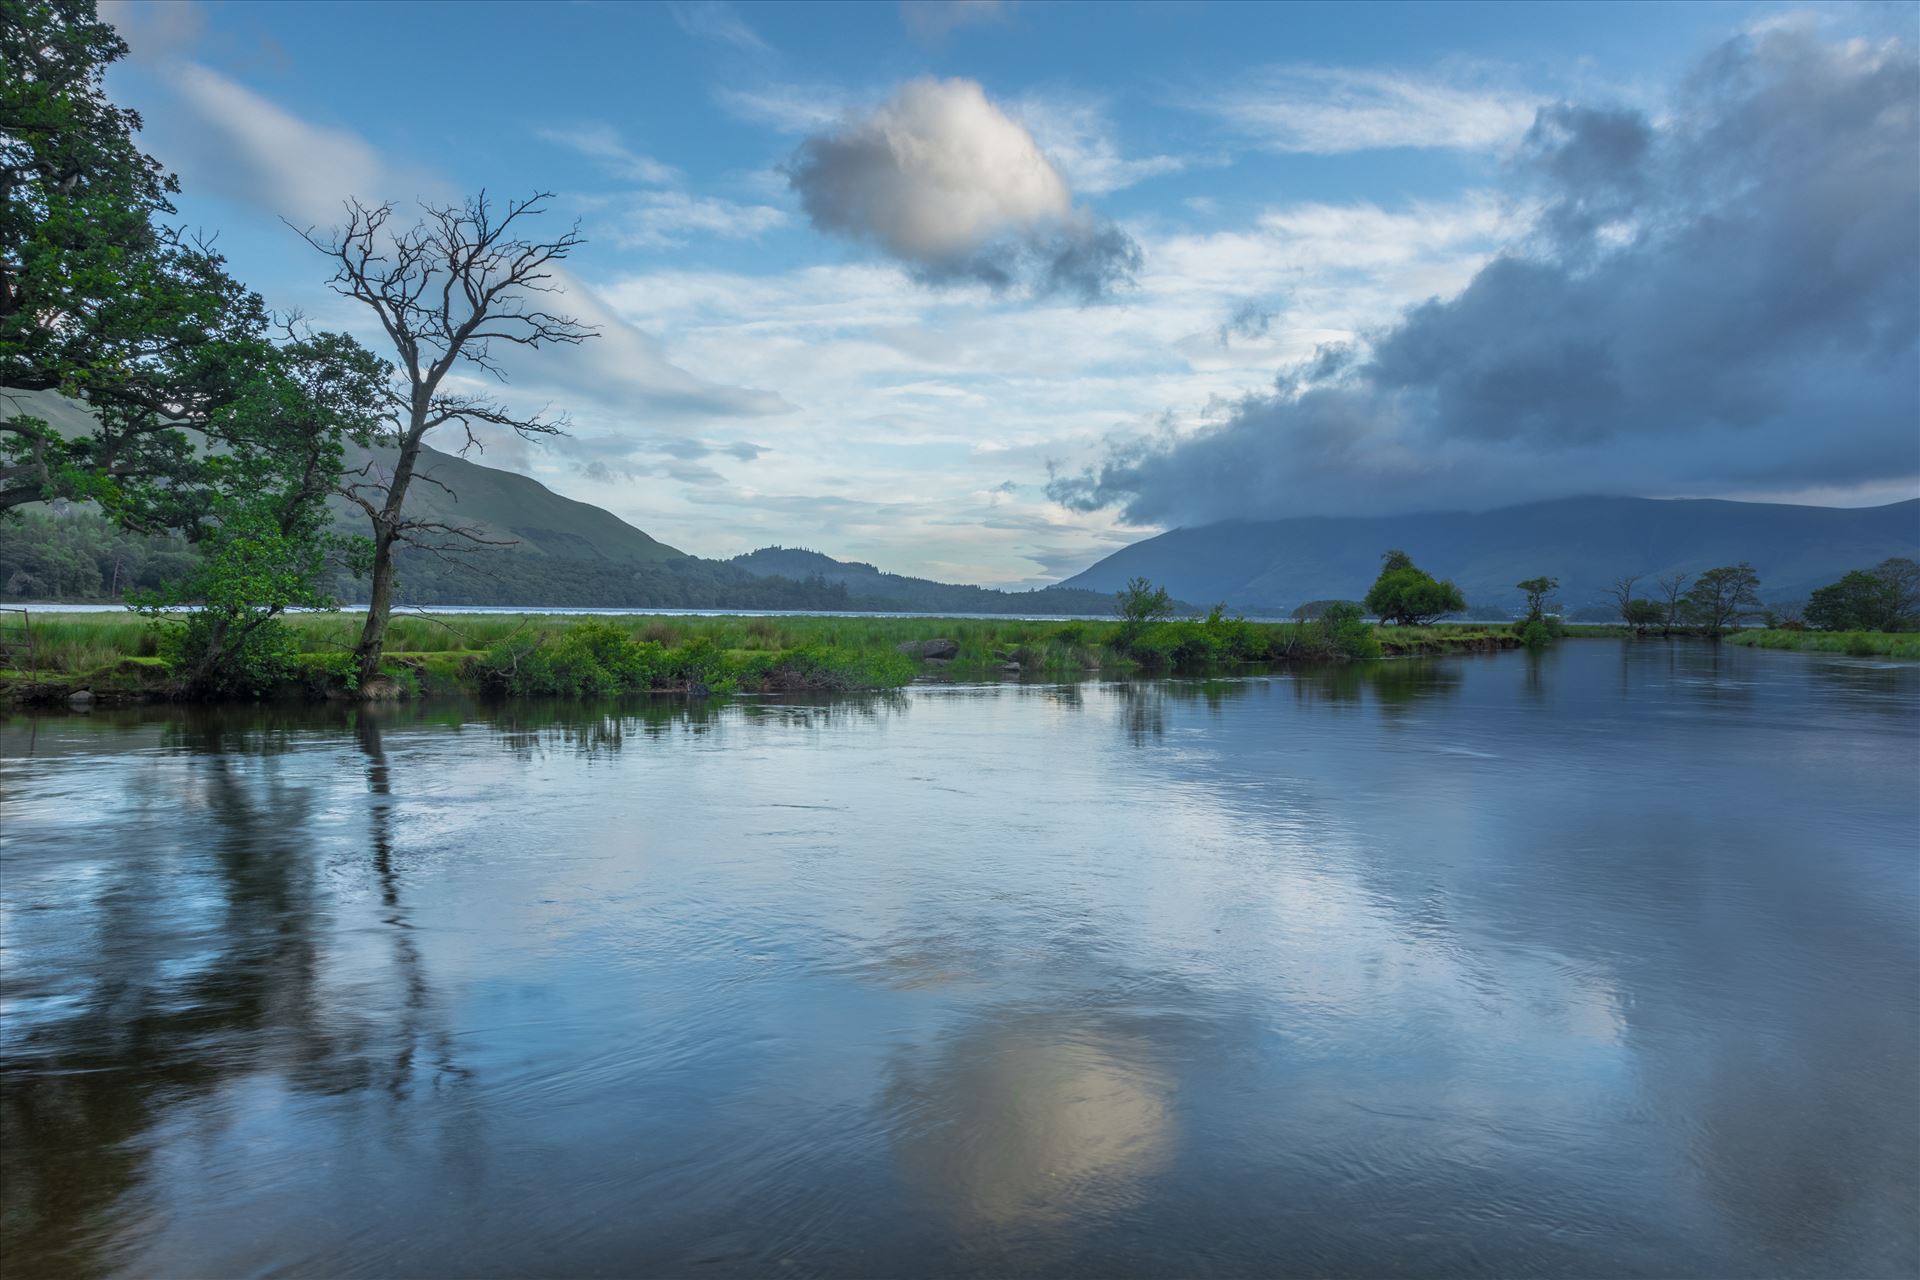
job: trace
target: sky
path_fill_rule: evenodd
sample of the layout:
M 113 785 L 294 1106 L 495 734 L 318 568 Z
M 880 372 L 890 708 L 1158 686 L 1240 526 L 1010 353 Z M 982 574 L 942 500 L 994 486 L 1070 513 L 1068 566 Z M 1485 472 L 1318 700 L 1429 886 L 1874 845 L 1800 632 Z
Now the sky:
M 109 92 L 144 116 L 143 144 L 181 178 L 180 219 L 216 235 L 235 273 L 277 308 L 378 344 L 368 315 L 328 291 L 326 263 L 292 229 L 337 225 L 344 198 L 417 204 L 553 192 L 544 225 L 588 238 L 566 264 L 564 309 L 599 331 L 579 348 L 514 354 L 502 397 L 567 415 L 565 438 L 486 437 L 478 461 L 523 472 L 694 554 L 721 557 L 776 543 L 944 580 L 1023 588 L 1058 580 L 1160 529 L 1227 519 L 1473 509 L 1586 493 L 1733 497 L 1862 506 L 1920 493 L 1920 5 L 775 4 L 221 4 L 104 0 L 133 53 L 109 73 Z

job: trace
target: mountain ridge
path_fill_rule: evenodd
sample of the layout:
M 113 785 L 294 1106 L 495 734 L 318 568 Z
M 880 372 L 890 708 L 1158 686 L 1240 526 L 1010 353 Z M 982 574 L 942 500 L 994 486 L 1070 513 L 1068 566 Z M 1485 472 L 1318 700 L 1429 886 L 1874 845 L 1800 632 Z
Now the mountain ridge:
M 1852 570 L 1899 554 L 1920 559 L 1920 498 L 1875 507 L 1840 508 L 1713 499 L 1657 499 L 1596 496 L 1531 502 L 1482 512 L 1431 512 L 1400 516 L 1314 516 L 1265 521 L 1231 521 L 1171 530 L 1120 549 L 1059 585 L 1092 590 L 1116 590 L 1133 576 L 1145 576 L 1181 597 L 1264 611 L 1284 611 L 1311 599 L 1361 597 L 1377 572 L 1381 554 L 1392 547 L 1406 550 L 1423 569 L 1458 583 L 1472 605 L 1506 606 L 1522 599 L 1513 583 L 1541 573 L 1561 580 L 1560 600 L 1571 609 L 1602 604 L 1614 577 L 1641 574 L 1643 594 L 1656 576 L 1746 561 L 1755 564 L 1767 599 L 1798 598 Z

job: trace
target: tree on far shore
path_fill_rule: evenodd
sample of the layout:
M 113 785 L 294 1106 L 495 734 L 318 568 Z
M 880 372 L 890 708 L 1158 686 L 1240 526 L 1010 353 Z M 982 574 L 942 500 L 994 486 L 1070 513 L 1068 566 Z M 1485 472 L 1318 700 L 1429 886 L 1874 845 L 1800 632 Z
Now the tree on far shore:
M 1700 574 L 1682 600 L 1685 616 L 1710 638 L 1717 638 L 1746 618 L 1757 615 L 1764 609 L 1758 594 L 1760 577 L 1749 563 L 1743 562 L 1737 565 L 1714 568 Z
M 1660 594 L 1657 601 L 1663 608 L 1662 626 L 1663 634 L 1670 634 L 1680 627 L 1684 611 L 1684 603 L 1691 574 L 1684 572 L 1675 572 L 1656 579 Z
M 1806 623 L 1825 631 L 1900 631 L 1920 625 L 1920 564 L 1902 556 L 1885 560 L 1871 570 L 1853 570 L 1837 582 L 1814 591 L 1805 609 Z
M 1418 568 L 1404 550 L 1394 549 L 1384 553 L 1382 571 L 1364 599 L 1366 610 L 1385 622 L 1403 625 L 1423 625 L 1445 615 L 1462 611 L 1467 607 L 1463 595 L 1453 582 L 1438 580 Z

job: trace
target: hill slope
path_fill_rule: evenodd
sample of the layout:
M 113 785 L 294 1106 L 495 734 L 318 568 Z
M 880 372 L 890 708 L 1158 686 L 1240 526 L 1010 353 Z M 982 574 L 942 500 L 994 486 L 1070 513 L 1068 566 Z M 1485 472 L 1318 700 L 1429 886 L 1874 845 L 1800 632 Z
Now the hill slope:
M 1473 513 L 1434 513 L 1388 517 L 1311 517 L 1259 522 L 1228 522 L 1172 531 L 1124 548 L 1060 585 L 1108 593 L 1135 576 L 1145 576 L 1187 600 L 1224 602 L 1240 608 L 1284 611 L 1313 598 L 1361 598 L 1376 574 L 1382 552 L 1401 547 L 1429 572 L 1455 580 L 1473 605 L 1508 605 L 1520 601 L 1513 583 L 1540 573 L 1560 579 L 1560 599 L 1572 610 L 1604 602 L 1607 585 L 1621 573 L 1645 574 L 1644 593 L 1655 575 L 1749 561 L 1757 568 L 1767 599 L 1801 598 L 1847 571 L 1898 555 L 1920 558 L 1920 499 L 1874 508 L 1834 508 L 1710 500 L 1576 498 Z
M 652 563 L 681 557 L 686 554 L 659 541 L 602 508 L 559 495 L 532 478 L 425 447 L 415 483 L 408 489 L 407 514 L 472 528 L 491 541 L 513 541 L 515 554 L 622 563 Z M 343 532 L 365 533 L 365 517 L 342 498 L 332 502 Z M 371 450 L 374 463 L 392 469 L 394 450 Z M 365 465 L 370 451 L 349 448 L 349 469 Z

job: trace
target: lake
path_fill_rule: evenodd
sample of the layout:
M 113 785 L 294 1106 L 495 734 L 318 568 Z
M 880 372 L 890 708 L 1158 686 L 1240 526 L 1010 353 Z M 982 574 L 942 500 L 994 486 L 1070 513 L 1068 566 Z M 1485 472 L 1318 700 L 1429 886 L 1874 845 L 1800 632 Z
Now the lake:
M 0 914 L 0 1245 L 10 1276 L 1043 1275 L 1909 1276 L 1920 1270 L 1920 669 L 1695 643 L 1587 641 L 1515 653 L 1245 679 L 938 687 L 846 700 L 135 710 L 5 721 Z

